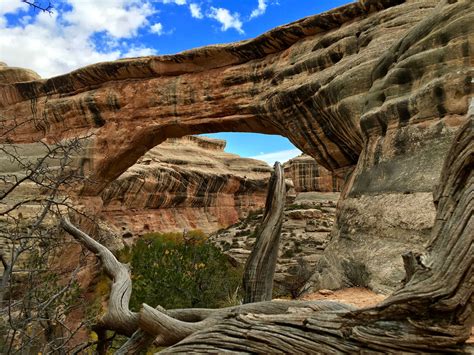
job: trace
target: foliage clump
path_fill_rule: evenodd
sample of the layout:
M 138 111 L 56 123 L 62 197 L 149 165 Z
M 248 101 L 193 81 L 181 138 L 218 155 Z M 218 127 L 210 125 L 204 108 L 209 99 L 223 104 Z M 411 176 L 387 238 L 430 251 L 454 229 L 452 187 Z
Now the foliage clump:
M 130 304 L 132 309 L 139 310 L 142 303 L 153 305 L 160 305 L 167 309 L 179 308 L 200 307 L 212 308 L 226 306 L 239 288 L 243 271 L 232 266 L 225 255 L 215 246 L 207 242 L 207 236 L 199 231 L 191 231 L 184 235 L 180 233 L 150 233 L 140 238 L 134 246 L 123 251 L 121 256 L 122 260 L 130 263 L 132 268 L 133 290 Z

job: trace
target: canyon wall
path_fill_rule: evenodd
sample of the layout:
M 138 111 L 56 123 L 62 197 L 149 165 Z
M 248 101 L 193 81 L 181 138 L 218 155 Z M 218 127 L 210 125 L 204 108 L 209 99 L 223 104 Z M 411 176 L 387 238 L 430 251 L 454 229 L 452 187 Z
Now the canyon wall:
M 369 275 L 369 286 L 381 290 L 392 290 L 403 276 L 401 253 L 422 249 L 434 217 L 431 193 L 438 180 L 442 163 L 455 131 L 465 121 L 472 90 L 474 3 L 469 0 L 361 0 L 354 3 L 274 29 L 254 39 L 226 45 L 205 47 L 171 56 L 134 58 L 92 65 L 55 78 L 0 84 L 0 115 L 8 119 L 1 128 L 3 133 L 20 124 L 9 138 L 11 142 L 30 143 L 42 139 L 46 142 L 94 133 L 85 157 L 84 172 L 91 180 L 82 189 L 82 196 L 99 196 L 117 178 L 153 147 L 167 139 L 192 134 L 225 131 L 259 132 L 286 136 L 301 150 L 316 159 L 319 164 L 341 176 L 352 169 L 343 190 L 336 214 L 336 222 L 322 262 L 319 282 L 322 287 L 340 287 L 345 265 L 363 265 Z
M 249 212 L 263 208 L 265 204 L 267 185 L 272 169 L 264 162 L 224 152 L 226 141 L 203 137 L 190 136 L 177 139 L 170 139 L 149 151 L 101 193 L 103 204 L 101 214 L 108 223 L 119 228 L 123 236 L 128 237 L 156 231 L 165 232 L 200 229 L 206 232 L 211 232 L 228 226 L 247 216 Z
M 338 176 L 334 173 L 326 169 L 316 162 L 314 158 L 305 154 L 301 154 L 300 156 L 291 159 L 284 164 L 285 177 L 292 180 L 294 188 L 296 193 L 317 191 L 318 192 L 336 192 L 341 191 L 343 185 L 344 179 Z

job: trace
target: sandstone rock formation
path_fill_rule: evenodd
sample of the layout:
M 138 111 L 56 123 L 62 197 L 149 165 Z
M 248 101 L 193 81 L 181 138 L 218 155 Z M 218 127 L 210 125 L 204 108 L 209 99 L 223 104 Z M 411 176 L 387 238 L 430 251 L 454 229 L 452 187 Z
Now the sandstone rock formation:
M 318 164 L 315 159 L 305 154 L 301 154 L 301 155 L 290 160 L 284 164 L 285 174 L 286 178 L 291 179 L 296 193 L 316 191 L 321 192 L 340 192 L 343 184 L 343 179 L 339 177 L 335 174 Z
M 35 72 L 33 70 L 15 67 L 9 67 L 5 62 L 0 62 L 0 84 L 7 84 L 37 80 L 42 78 Z
M 268 179 L 272 170 L 266 163 L 224 152 L 226 141 L 203 137 L 190 136 L 178 139 L 170 139 L 149 151 L 136 163 L 105 189 L 101 195 L 104 205 L 101 214 L 108 222 L 122 230 L 122 235 L 129 236 L 158 231 L 162 232 L 181 231 L 185 228 L 190 229 L 200 229 L 206 232 L 214 231 L 228 226 L 247 216 L 249 212 L 264 207 Z
M 207 132 L 240 131 L 283 135 L 325 167 L 333 171 L 355 168 L 343 191 L 343 198 L 340 202 L 334 234 L 326 250 L 327 258 L 320 281 L 321 287 L 339 287 L 342 281 L 343 261 L 359 260 L 371 275 L 371 287 L 390 290 L 403 275 L 400 254 L 419 247 L 432 223 L 434 212 L 430 196 L 454 133 L 465 119 L 472 90 L 472 41 L 474 30 L 474 3 L 470 0 L 361 0 L 355 3 L 275 29 L 252 40 L 227 45 L 206 47 L 171 56 L 135 58 L 97 64 L 51 79 L 0 85 L 0 116 L 8 118 L 4 130 L 19 122 L 23 123 L 10 139 L 19 143 L 59 139 L 95 132 L 85 158 L 89 161 L 84 170 L 96 183 L 85 186 L 83 194 L 96 196 L 147 151 L 167 138 Z M 380 219 L 349 218 L 362 215 L 368 198 L 380 215 Z M 421 222 L 411 223 L 417 214 L 424 216 Z M 384 234 L 398 237 L 383 239 Z M 387 264 L 394 265 L 387 273 Z

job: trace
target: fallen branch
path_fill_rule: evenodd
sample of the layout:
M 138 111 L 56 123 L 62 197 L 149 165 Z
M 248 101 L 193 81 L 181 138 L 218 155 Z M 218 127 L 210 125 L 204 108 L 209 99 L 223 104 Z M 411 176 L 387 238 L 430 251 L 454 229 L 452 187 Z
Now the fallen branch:
M 117 332 L 131 336 L 138 329 L 138 314 L 129 310 L 129 304 L 132 288 L 132 282 L 130 276 L 130 271 L 128 266 L 118 261 L 109 249 L 104 246 L 73 225 L 67 217 L 61 219 L 61 227 L 71 235 L 88 249 L 96 254 L 101 261 L 104 269 L 107 274 L 113 281 L 108 304 L 107 311 L 101 318 L 98 325 L 106 329 L 116 330 Z
M 460 130 L 447 157 L 440 180 L 440 187 L 434 192 L 434 199 L 437 204 L 437 216 L 432 232 L 432 238 L 425 255 L 415 257 L 417 266 L 411 266 L 414 261 L 410 257 L 406 285 L 375 307 L 352 311 L 335 311 L 331 310 L 303 313 L 270 315 L 240 314 L 223 319 L 215 325 L 192 334 L 176 345 L 166 349 L 165 353 L 209 352 L 218 353 L 227 351 L 243 353 L 341 353 L 380 352 L 385 353 L 420 352 L 458 353 L 466 350 L 464 343 L 469 338 L 473 313 L 472 302 L 474 287 L 474 247 L 472 242 L 474 233 L 474 142 L 473 125 L 474 117 L 470 116 L 467 123 Z
M 219 309 L 202 309 L 204 308 L 166 310 L 161 307 L 154 309 L 144 303 L 139 314 L 129 310 L 129 303 L 132 285 L 128 266 L 119 262 L 111 252 L 104 246 L 73 225 L 67 218 L 63 218 L 61 222 L 62 227 L 89 250 L 95 253 L 101 261 L 105 271 L 113 281 L 107 311 L 101 318 L 95 328 L 102 331 L 111 330 L 131 337 L 116 353 L 121 354 L 133 354 L 145 349 L 153 342 L 161 346 L 169 346 L 175 344 L 198 331 L 211 327 L 227 317 L 242 314 L 254 314 L 271 315 L 289 313 L 303 313 L 328 310 L 345 311 L 353 310 L 353 307 L 335 302 L 321 301 L 270 301 L 251 303 Z

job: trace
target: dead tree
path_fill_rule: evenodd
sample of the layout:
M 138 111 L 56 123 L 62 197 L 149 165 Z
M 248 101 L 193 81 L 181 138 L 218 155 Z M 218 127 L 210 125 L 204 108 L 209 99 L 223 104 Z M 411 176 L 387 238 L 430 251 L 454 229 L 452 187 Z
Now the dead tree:
M 3 273 L 0 267 L 0 353 L 15 353 L 49 352 L 66 353 L 72 346 L 73 338 L 80 328 L 84 327 L 84 322 L 71 326 L 66 319 L 66 315 L 73 310 L 79 310 L 81 306 L 76 276 L 81 265 L 70 267 L 61 267 L 59 254 L 67 247 L 58 230 L 55 217 L 67 208 L 73 208 L 68 190 L 84 181 L 84 177 L 74 167 L 73 162 L 83 149 L 83 142 L 89 137 L 77 138 L 50 145 L 38 142 L 33 156 L 24 156 L 22 147 L 9 143 L 10 134 L 22 125 L 14 121 L 13 127 L 6 127 L 7 120 L 0 116 L 0 150 L 1 164 L 8 164 L 0 175 L 0 258 L 3 268 Z
M 272 298 L 273 282 L 277 259 L 278 258 L 279 242 L 283 218 L 284 207 L 286 198 L 286 187 L 283 169 L 280 163 L 276 161 L 269 183 L 264 215 L 261 223 L 256 232 L 256 241 L 251 253 L 246 263 L 243 279 L 244 303 L 264 301 L 270 301 Z
M 173 345 L 197 331 L 211 327 L 233 314 L 249 313 L 254 314 L 279 314 L 298 311 L 303 312 L 336 309 L 340 311 L 354 309 L 350 306 L 326 301 L 272 301 L 252 303 L 219 309 L 186 309 L 166 310 L 161 307 L 154 308 L 144 304 L 139 312 L 133 312 L 129 310 L 129 302 L 132 289 L 132 283 L 128 266 L 118 261 L 112 253 L 104 246 L 73 225 L 68 218 L 62 218 L 61 227 L 89 250 L 95 253 L 100 260 L 105 271 L 112 280 L 111 290 L 108 303 L 107 312 L 103 314 L 94 327 L 100 333 L 105 333 L 105 330 L 113 330 L 120 334 L 130 336 L 129 340 L 117 353 L 122 354 L 134 354 L 144 349 L 154 341 L 155 345 L 164 346 Z
M 172 346 L 163 351 L 170 353 L 210 352 L 214 353 L 227 351 L 247 353 L 351 353 L 363 351 L 374 352 L 459 352 L 465 350 L 465 341 L 469 338 L 472 318 L 472 301 L 474 286 L 474 252 L 473 247 L 474 223 L 472 216 L 474 208 L 474 147 L 473 116 L 460 130 L 448 155 L 440 181 L 440 186 L 434 193 L 434 200 L 437 206 L 437 217 L 432 232 L 432 239 L 426 253 L 410 261 L 403 287 L 377 306 L 359 310 L 334 302 L 317 301 L 309 302 L 287 301 L 272 301 L 251 303 L 222 309 L 191 309 L 165 310 L 159 307 L 153 308 L 144 304 L 139 312 L 130 312 L 128 305 L 132 284 L 127 266 L 118 262 L 112 253 L 106 248 L 76 228 L 65 218 L 62 222 L 63 228 L 101 259 L 104 268 L 113 280 L 108 311 L 99 321 L 103 327 L 132 337 L 119 351 L 120 354 L 135 353 L 152 342 L 161 346 Z
M 474 270 L 474 249 L 473 245 L 474 227 L 473 213 L 474 207 L 474 145 L 473 120 L 472 115 L 458 134 L 444 164 L 439 186 L 434 192 L 434 200 L 437 207 L 436 221 L 432 231 L 432 238 L 425 254 L 409 263 L 405 285 L 377 306 L 353 311 L 320 311 L 309 314 L 293 314 L 267 315 L 241 314 L 226 318 L 215 325 L 195 333 L 174 346 L 166 349 L 164 353 L 211 352 L 232 351 L 246 353 L 331 353 L 335 352 L 352 353 L 363 351 L 382 352 L 435 352 L 446 353 L 463 351 L 471 330 L 473 312 Z
M 26 0 L 22 0 L 22 2 L 27 4 L 33 8 L 42 12 L 48 13 L 51 14 L 53 13 L 53 4 L 49 1 L 43 3 L 40 1 L 34 1 Z

